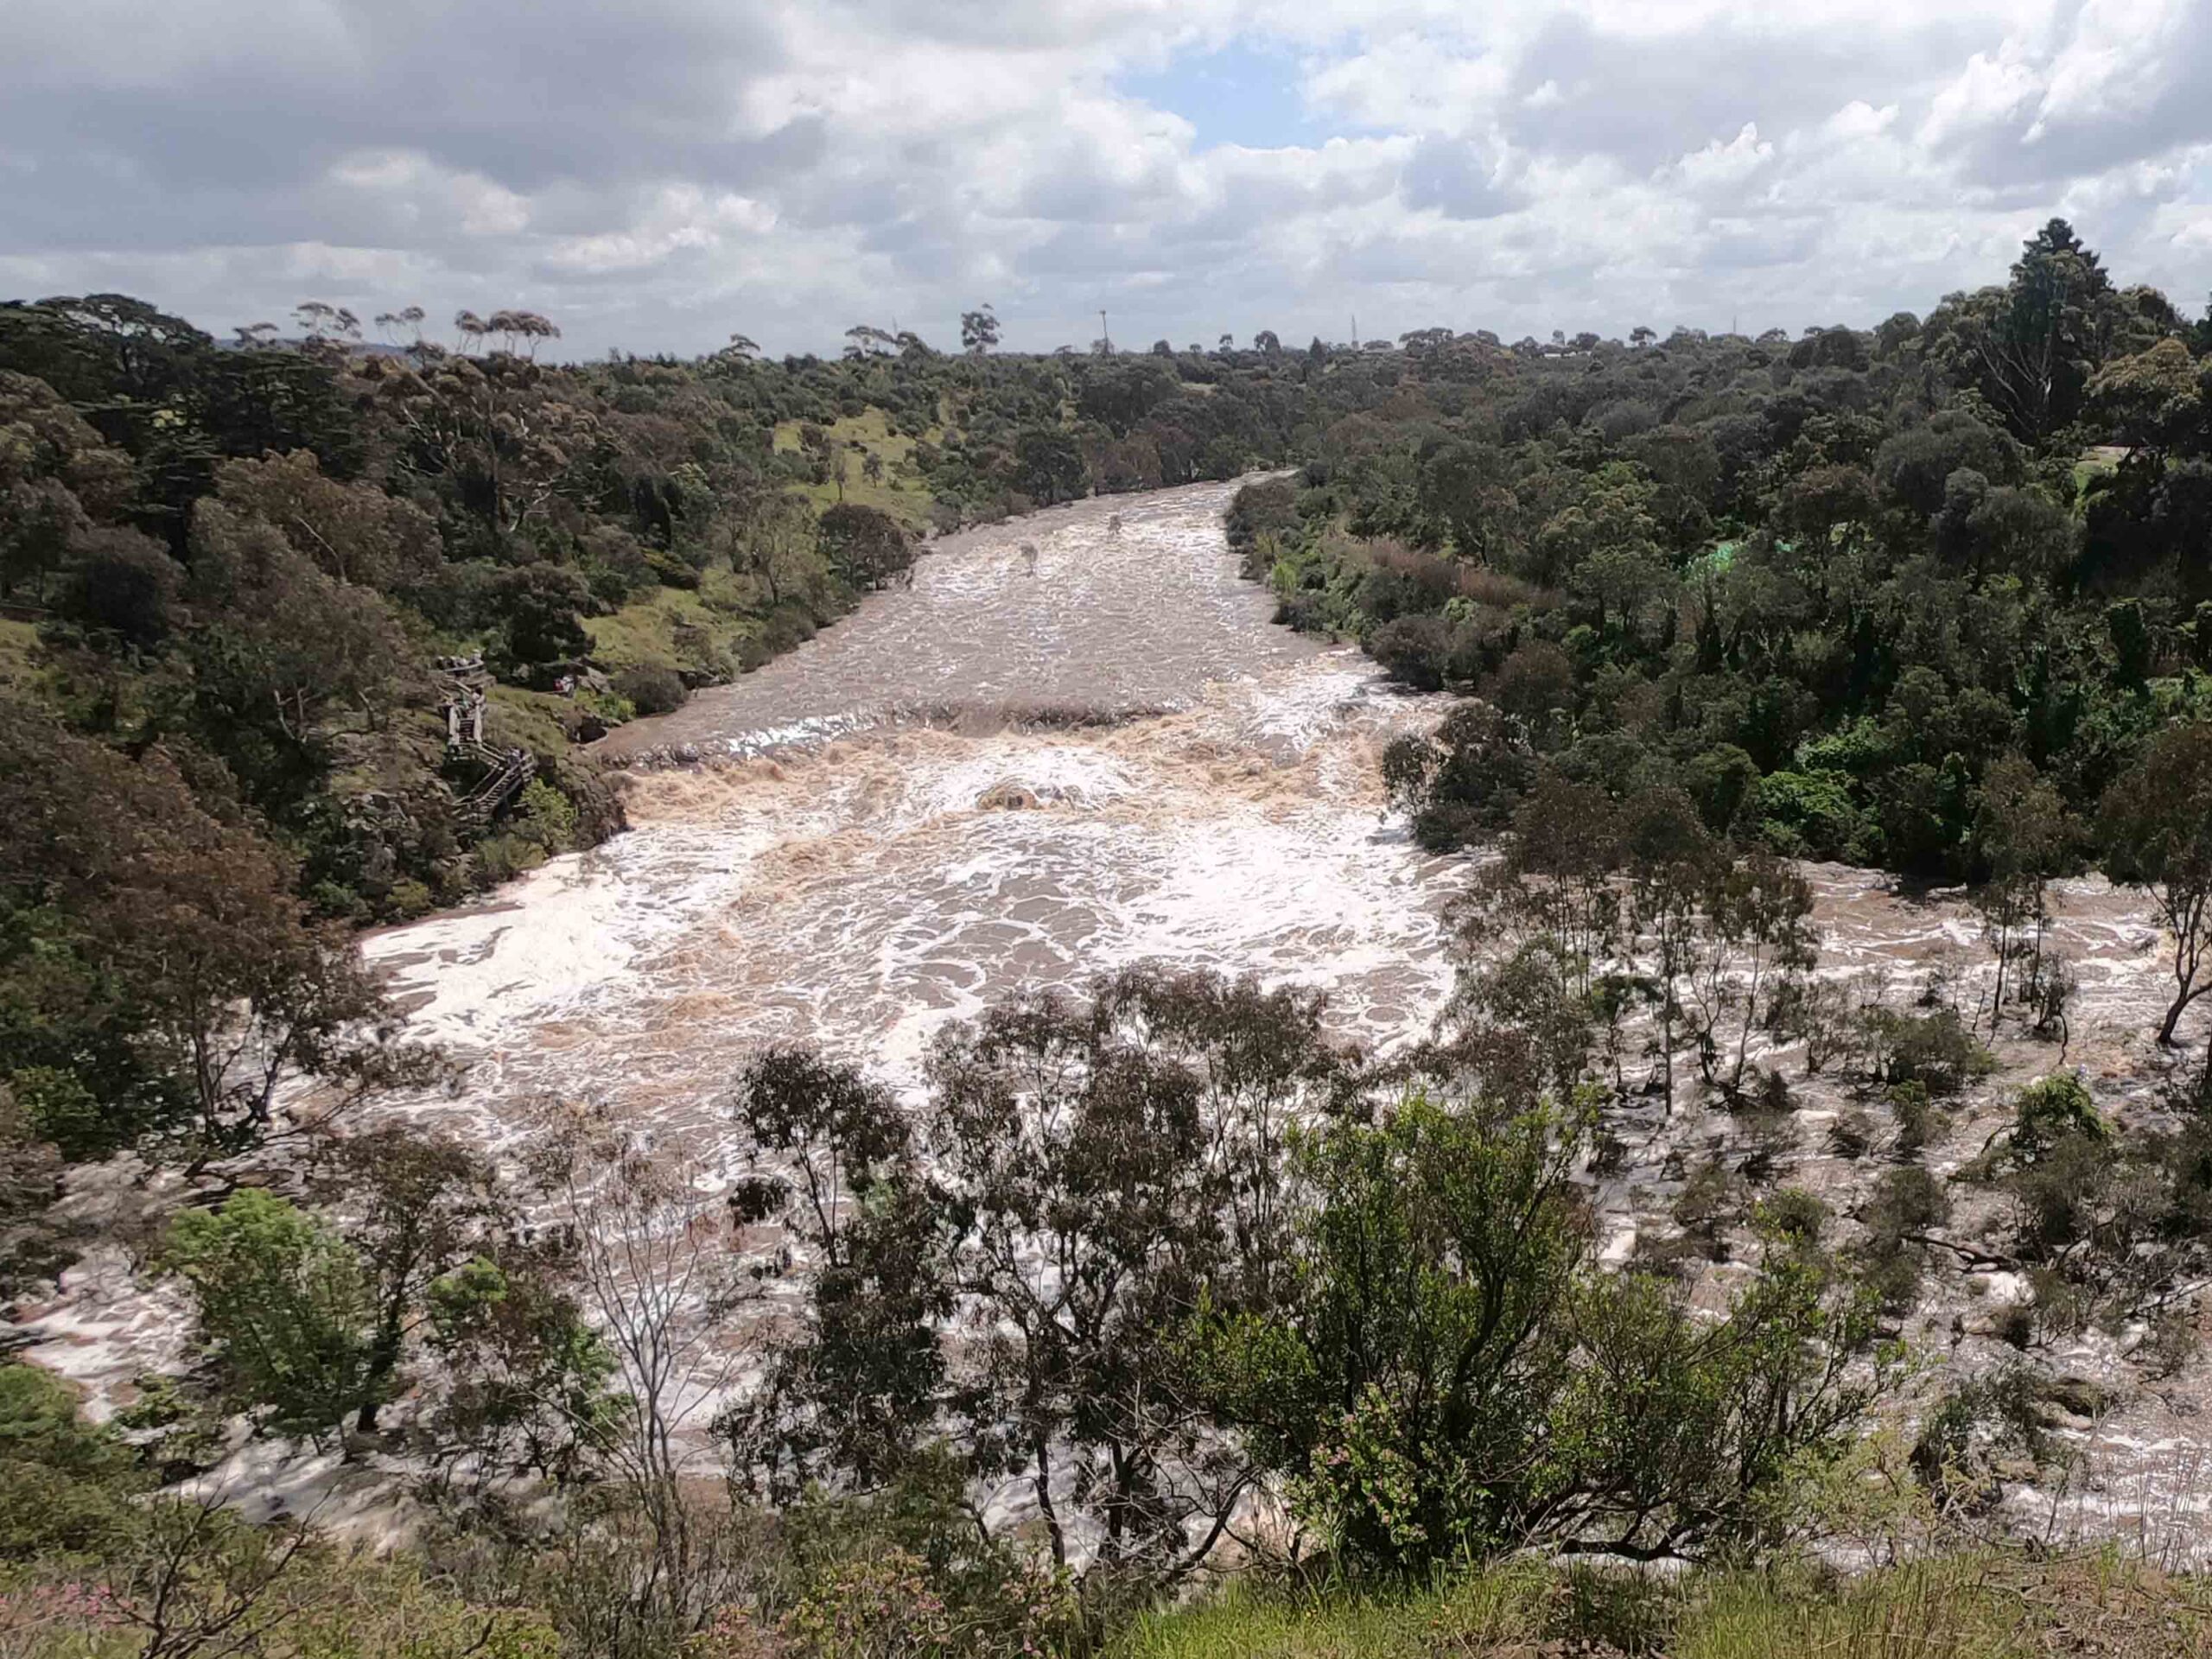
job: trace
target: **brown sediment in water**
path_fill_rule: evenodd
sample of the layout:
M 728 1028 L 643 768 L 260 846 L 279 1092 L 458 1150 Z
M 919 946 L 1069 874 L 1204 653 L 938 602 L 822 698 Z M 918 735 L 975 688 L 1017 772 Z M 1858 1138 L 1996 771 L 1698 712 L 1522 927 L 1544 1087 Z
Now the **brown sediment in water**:
M 1385 814 L 1376 762 L 1390 738 L 1434 719 L 1441 702 L 1390 691 L 1358 654 L 1271 626 L 1267 594 L 1237 579 L 1217 521 L 1231 486 L 1211 486 L 1085 506 L 957 538 L 925 559 L 913 590 L 873 596 L 852 619 L 753 675 L 609 739 L 610 752 L 695 760 L 624 774 L 630 833 L 518 880 L 493 903 L 379 933 L 366 954 L 391 976 L 416 1034 L 442 1041 L 468 1067 L 460 1088 L 397 1106 L 499 1148 L 521 1141 L 547 1096 L 597 1101 L 715 1160 L 736 1065 L 768 1041 L 814 1041 L 911 1089 L 934 1033 L 1022 986 L 1069 986 L 1147 957 L 1327 988 L 1338 1033 L 1375 1048 L 1421 1035 L 1452 982 L 1445 913 L 1470 864 L 1423 855 Z M 2082 977 L 2068 1051 L 2006 1034 L 2001 1075 L 1971 1091 L 1924 1155 L 1937 1173 L 1955 1172 L 2004 1120 L 2020 1082 L 2060 1065 L 2082 1065 L 2112 1110 L 2152 1122 L 2157 1062 L 2146 1039 L 2163 995 L 2157 932 L 2142 905 L 2095 880 L 2061 884 L 2052 941 Z M 1872 872 L 1814 867 L 1825 974 L 1883 979 L 1900 1002 L 1930 973 L 1948 973 L 1968 1007 L 1988 993 L 1987 951 L 1958 894 L 1907 895 Z M 1629 1162 L 1598 1194 L 1605 1248 L 1617 1258 L 1668 1228 L 1684 1163 L 1738 1145 L 1741 1124 L 1701 1106 L 1662 1123 L 1649 1102 L 1618 1113 Z M 2082 1433 L 2109 1473 L 2096 1503 L 2118 1514 L 2129 1481 L 2164 1504 L 2180 1501 L 2203 1432 L 2186 1414 L 2212 1402 L 2195 1370 Z M 118 1271 L 48 1321 L 76 1376 L 118 1391 L 181 1332 Z M 1847 1218 L 1885 1165 L 1828 1153 L 1827 1124 L 1864 1103 L 1783 1054 L 1797 1099 L 1797 1134 L 1777 1182 L 1812 1186 Z M 2005 1363 L 1986 1313 L 2006 1290 L 1952 1271 L 1908 1323 L 1908 1334 L 1956 1370 Z M 2057 1363 L 2119 1381 L 2129 1373 L 2115 1344 L 2081 1344 Z M 1722 1306 L 1734 1266 L 1717 1265 L 1697 1285 L 1700 1305 Z M 1039 543 L 1039 579 L 1020 573 L 1020 540 Z
M 1312 659 L 1324 645 L 1267 625 L 1274 603 L 1264 589 L 1240 581 L 1218 525 L 1236 482 L 1096 500 L 943 539 L 924 554 L 912 588 L 871 594 L 851 616 L 734 683 L 702 691 L 675 713 L 618 728 L 595 747 L 607 757 L 710 755 L 736 742 L 887 723 L 947 724 L 982 736 L 1000 728 L 1104 726 L 1194 704 L 1214 679 Z M 1035 573 L 1026 570 L 1018 546 L 1027 539 L 1039 549 Z

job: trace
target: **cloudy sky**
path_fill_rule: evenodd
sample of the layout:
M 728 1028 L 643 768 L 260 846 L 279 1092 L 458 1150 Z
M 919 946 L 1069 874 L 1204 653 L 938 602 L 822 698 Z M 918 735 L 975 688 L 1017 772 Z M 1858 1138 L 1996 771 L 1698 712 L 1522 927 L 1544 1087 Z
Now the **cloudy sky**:
M 2055 211 L 2071 218 L 2123 281 L 2155 282 L 2194 315 L 2212 286 L 2212 0 L 7 0 L 0 44 L 0 297 L 120 289 L 226 331 L 317 297 L 359 309 L 533 307 L 563 324 L 570 352 L 709 350 L 741 330 L 774 352 L 834 348 L 850 323 L 904 327 L 950 346 L 962 307 L 994 301 L 1013 346 L 1088 343 L 1103 306 L 1118 344 L 1275 329 L 1288 341 L 1446 324 L 1502 333 L 1867 322 L 1999 276 L 2024 236 Z

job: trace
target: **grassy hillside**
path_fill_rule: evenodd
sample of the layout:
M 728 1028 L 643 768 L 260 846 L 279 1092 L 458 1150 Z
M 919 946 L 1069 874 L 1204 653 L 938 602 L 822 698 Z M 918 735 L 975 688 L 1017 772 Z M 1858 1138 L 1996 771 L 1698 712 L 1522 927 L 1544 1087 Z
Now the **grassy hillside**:
M 857 416 L 842 418 L 823 428 L 832 443 L 840 447 L 845 476 L 842 494 L 835 480 L 801 486 L 802 492 L 817 510 L 843 501 L 892 512 L 916 529 L 927 526 L 932 498 L 912 461 L 916 440 L 892 429 L 885 410 L 871 407 Z M 776 453 L 792 455 L 803 452 L 801 422 L 785 421 L 776 427 L 772 445 Z M 880 474 L 872 480 L 866 472 L 866 459 L 872 456 L 880 463 Z
M 764 616 L 748 602 L 747 583 L 726 569 L 704 572 L 696 590 L 659 587 L 607 615 L 583 619 L 596 663 L 611 671 L 643 664 L 676 668 L 695 682 L 724 680 L 758 664 L 794 641 L 781 635 L 775 615 Z
M 35 625 L 29 621 L 0 618 L 0 686 L 24 683 L 31 678 L 35 667 L 35 654 L 38 650 Z

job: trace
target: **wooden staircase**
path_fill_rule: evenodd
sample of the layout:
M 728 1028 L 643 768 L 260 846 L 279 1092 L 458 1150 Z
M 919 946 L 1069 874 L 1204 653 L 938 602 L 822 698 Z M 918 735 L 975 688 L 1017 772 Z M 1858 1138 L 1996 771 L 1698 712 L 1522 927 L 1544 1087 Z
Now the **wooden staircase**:
M 474 760 L 486 768 L 485 775 L 458 803 L 455 816 L 464 829 L 480 835 L 537 772 L 537 758 L 524 748 L 500 751 L 484 742 L 483 729 L 487 690 L 492 681 L 480 657 L 441 659 L 436 667 L 448 682 L 444 705 L 449 755 Z

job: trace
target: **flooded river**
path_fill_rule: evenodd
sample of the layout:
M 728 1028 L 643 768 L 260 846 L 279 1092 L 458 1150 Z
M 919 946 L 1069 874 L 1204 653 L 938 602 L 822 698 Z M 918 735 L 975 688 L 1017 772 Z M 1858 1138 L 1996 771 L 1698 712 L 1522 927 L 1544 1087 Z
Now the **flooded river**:
M 1435 703 L 1388 690 L 1364 658 L 1275 627 L 1267 593 L 1238 577 L 1219 523 L 1233 484 L 1081 504 L 947 540 L 921 560 L 912 588 L 874 594 L 854 616 L 750 676 L 607 740 L 616 758 L 676 747 L 687 764 L 635 769 L 624 784 L 632 830 L 594 853 L 559 860 L 502 891 L 496 904 L 385 932 L 367 946 L 410 1008 L 415 1027 L 470 1065 L 461 1096 L 434 1109 L 469 1114 L 497 1144 L 531 1100 L 549 1093 L 597 1100 L 658 1124 L 709 1128 L 736 1059 L 766 1041 L 808 1038 L 910 1084 L 931 1033 L 1022 985 L 1080 985 L 1096 973 L 1154 957 L 1328 987 L 1344 1033 L 1377 1044 L 1418 1029 L 1449 986 L 1439 917 L 1451 878 L 1382 815 L 1376 757 L 1391 736 L 1434 717 Z
M 912 1090 L 933 1033 L 1023 986 L 1081 987 L 1095 975 L 1150 957 L 1328 988 L 1338 1033 L 1378 1048 L 1421 1034 L 1452 982 L 1442 915 L 1467 863 L 1424 856 L 1382 808 L 1376 761 L 1390 738 L 1435 719 L 1442 702 L 1391 691 L 1362 656 L 1274 626 L 1267 593 L 1238 577 L 1219 522 L 1235 486 L 1209 485 L 1063 509 L 935 543 L 909 588 L 878 594 L 823 635 L 741 680 L 610 738 L 633 828 L 600 849 L 554 861 L 478 906 L 372 936 L 364 946 L 407 1008 L 412 1035 L 441 1042 L 461 1067 L 455 1086 L 393 1105 L 494 1148 L 515 1146 L 550 1100 L 597 1103 L 714 1167 L 734 1070 L 760 1045 L 806 1039 Z M 2003 1128 L 2020 1081 L 2077 1067 L 2122 1122 L 2157 1122 L 2158 1063 L 2147 1041 L 2163 999 L 2160 932 L 2140 899 L 2085 879 L 2059 884 L 2051 943 L 2081 979 L 2064 1048 L 2005 1033 L 2000 1076 L 1954 1110 L 1925 1161 L 1949 1175 Z M 2055 1346 L 2051 1365 L 2120 1389 L 2126 1405 L 2068 1432 L 2089 1459 L 2063 1506 L 2031 1488 L 2045 1530 L 2175 1535 L 2192 1555 L 2212 1548 L 2212 1508 L 2201 1479 L 2212 1376 L 2203 1366 L 2139 1393 L 2120 1337 L 2080 1337 Z M 1976 919 L 1955 894 L 1906 895 L 1872 872 L 1813 868 L 1825 974 L 1868 982 L 1897 1004 L 1938 980 L 1970 1014 L 1986 1006 L 1992 967 Z M 22 1329 L 34 1357 L 82 1382 L 96 1412 L 128 1399 L 132 1376 L 180 1364 L 191 1348 L 185 1310 L 143 1277 L 125 1245 L 102 1242 Z M 1691 1154 L 1719 1154 L 1741 1130 L 1722 1112 L 1695 1109 L 1668 1122 L 1641 1096 L 1620 1103 L 1628 1166 L 1597 1193 L 1605 1260 L 1627 1262 L 1645 1236 L 1666 1237 Z M 1935 1274 L 1905 1332 L 1921 1351 L 1978 1370 L 2010 1362 L 1991 1313 L 2021 1290 L 2013 1274 Z M 1787 1177 L 1851 1216 L 1885 1162 L 1837 1154 L 1828 1127 L 1866 1103 L 1837 1078 L 1789 1070 L 1799 1122 Z M 226 1478 L 265 1501 L 305 1503 L 338 1465 L 249 1446 Z M 1997 1228 L 1993 1198 L 1961 1193 L 1959 1228 Z M 114 1183 L 80 1196 L 88 1219 L 128 1196 Z M 367 1482 L 359 1500 L 365 1525 L 383 1525 L 383 1489 Z M 1725 1299 L 1726 1267 L 1699 1294 Z

